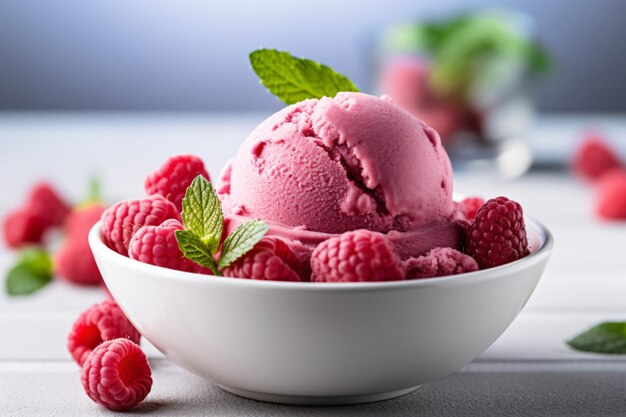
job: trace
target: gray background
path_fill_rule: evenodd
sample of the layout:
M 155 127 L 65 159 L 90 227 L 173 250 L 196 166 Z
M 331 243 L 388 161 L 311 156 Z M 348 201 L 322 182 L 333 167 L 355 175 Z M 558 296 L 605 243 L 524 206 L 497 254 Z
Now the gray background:
M 135 0 L 87 1 L 83 0 L 0 0 L 0 110 L 268 110 L 278 108 L 280 103 L 262 90 L 248 65 L 247 52 L 261 46 L 281 48 L 322 61 L 348 75 L 363 89 L 368 89 L 367 46 L 376 31 L 388 24 L 412 18 L 496 6 L 509 6 L 528 13 L 536 19 L 538 35 L 554 54 L 556 70 L 537 90 L 540 110 L 551 112 L 623 112 L 626 108 L 626 46 L 626 1 L 618 0 L 422 1 L 411 0 L 357 1 L 318 0 L 314 1 L 274 0 L 267 1 Z

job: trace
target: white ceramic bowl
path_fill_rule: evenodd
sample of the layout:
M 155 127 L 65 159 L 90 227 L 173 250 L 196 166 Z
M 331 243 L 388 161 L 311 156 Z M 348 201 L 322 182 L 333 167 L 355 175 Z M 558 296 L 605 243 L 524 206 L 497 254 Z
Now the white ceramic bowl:
M 492 269 L 448 277 L 382 283 L 288 283 L 214 277 L 172 270 L 141 263 L 118 254 L 102 243 L 99 223 L 90 231 L 89 242 L 108 288 L 137 329 L 168 358 L 190 371 L 213 381 L 224 389 L 237 395 L 270 402 L 317 405 L 361 403 L 391 398 L 411 392 L 419 386 L 457 370 L 474 359 L 497 339 L 517 315 L 530 297 L 547 263 L 553 245 L 550 233 L 538 223 L 528 219 L 527 224 L 530 239 L 537 249 L 525 259 Z

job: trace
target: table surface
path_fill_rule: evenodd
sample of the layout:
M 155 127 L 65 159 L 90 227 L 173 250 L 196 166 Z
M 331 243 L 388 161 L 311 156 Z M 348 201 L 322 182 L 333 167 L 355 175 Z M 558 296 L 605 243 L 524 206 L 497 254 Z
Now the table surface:
M 462 173 L 454 178 L 458 192 L 488 196 L 506 195 L 521 202 L 527 211 L 551 228 L 556 241 L 553 257 L 529 304 L 501 338 L 472 363 L 457 372 L 398 399 L 360 406 L 329 408 L 291 407 L 246 400 L 223 392 L 214 385 L 178 368 L 147 343 L 143 343 L 153 369 L 154 389 L 136 413 L 153 415 L 379 415 L 387 413 L 393 415 L 623 415 L 626 411 L 626 362 L 623 357 L 577 353 L 568 349 L 564 341 L 581 330 L 602 320 L 626 320 L 626 259 L 624 255 L 626 224 L 604 223 L 593 218 L 592 190 L 563 173 L 533 173 L 514 181 Z M 263 115 L 19 115 L 0 115 L 0 187 L 3 191 L 0 206 L 0 216 L 22 199 L 27 186 L 37 179 L 47 178 L 60 186 L 67 195 L 79 200 L 91 174 L 100 176 L 110 201 L 141 194 L 143 176 L 170 154 L 189 151 L 203 156 L 213 176 Z M 3 292 L 0 296 L 0 416 L 77 416 L 114 414 L 92 403 L 81 390 L 78 367 L 72 362 L 65 348 L 66 334 L 79 312 L 104 298 L 100 289 L 78 288 L 57 281 L 33 296 L 9 299 Z M 545 121 L 550 130 L 538 129 L 536 137 L 553 135 L 556 142 L 571 132 L 575 124 L 562 119 Z M 4 248 L 0 250 L 0 270 L 5 271 L 11 264 L 14 255 Z M 610 127 L 626 138 L 626 120 L 612 118 Z M 598 118 L 593 126 L 602 128 L 603 119 Z

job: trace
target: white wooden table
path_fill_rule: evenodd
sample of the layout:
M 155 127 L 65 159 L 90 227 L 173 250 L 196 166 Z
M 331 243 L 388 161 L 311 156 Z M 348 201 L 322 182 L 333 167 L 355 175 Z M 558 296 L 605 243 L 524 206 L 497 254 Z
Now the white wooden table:
M 334 414 L 357 415 L 519 415 L 626 415 L 626 357 L 575 353 L 567 348 L 563 341 L 590 325 L 607 319 L 626 320 L 626 224 L 607 224 L 592 218 L 591 191 L 564 174 L 532 174 L 513 182 L 458 175 L 455 188 L 460 192 L 487 196 L 506 195 L 521 202 L 528 212 L 548 225 L 557 239 L 553 258 L 531 301 L 505 334 L 476 361 L 458 372 L 399 399 L 362 406 L 334 408 L 310 408 L 273 405 L 237 398 L 175 366 L 147 343 L 143 343 L 153 369 L 154 387 L 146 402 L 136 412 L 151 415 L 266 415 L 304 416 Z M 213 177 L 252 127 L 262 119 L 262 115 L 95 115 L 7 115 L 0 115 L 0 216 L 22 199 L 27 186 L 39 178 L 49 178 L 74 199 L 79 199 L 91 173 L 101 175 L 107 196 L 112 200 L 141 194 L 144 175 L 174 152 L 192 152 L 203 156 Z M 0 416 L 69 416 L 108 415 L 112 413 L 92 403 L 81 390 L 78 368 L 64 348 L 67 332 L 78 313 L 104 297 L 100 290 L 73 287 L 62 283 L 54 283 L 34 296 L 10 299 L 2 292 L 0 299 Z M 566 121 L 546 120 L 551 130 L 537 130 L 535 138 L 549 131 L 555 141 L 574 128 Z M 622 118 L 610 119 L 611 129 L 626 137 L 626 121 Z M 5 271 L 13 260 L 11 252 L 0 249 L 0 270 Z

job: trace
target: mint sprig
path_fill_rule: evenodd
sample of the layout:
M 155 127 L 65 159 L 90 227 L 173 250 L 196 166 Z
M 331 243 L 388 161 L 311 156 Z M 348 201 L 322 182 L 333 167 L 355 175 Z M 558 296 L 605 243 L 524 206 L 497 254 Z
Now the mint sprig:
M 626 354 L 626 322 L 604 322 L 589 329 L 571 339 L 567 343 L 570 347 L 578 351 L 607 354 Z
M 207 248 L 209 253 L 212 255 L 216 253 L 218 248 L 223 230 L 223 213 L 220 202 L 211 184 L 203 176 L 198 176 L 193 181 L 190 187 L 186 190 L 186 194 L 183 203 L 182 219 L 186 230 L 199 238 Z
M 288 105 L 310 98 L 334 97 L 338 92 L 347 91 L 358 92 L 359 90 L 350 79 L 327 66 L 308 59 L 296 57 L 287 52 L 270 49 L 260 49 L 252 52 L 249 57 L 253 69 L 260 79 L 262 84 L 274 95 Z
M 177 230 L 175 234 L 179 247 L 186 258 L 191 260 L 196 263 L 208 268 L 216 275 L 220 275 L 217 268 L 217 264 L 214 258 L 214 254 L 211 249 L 201 238 L 189 231 L 185 230 Z
M 27 295 L 33 293 L 47 285 L 52 279 L 52 261 L 50 255 L 42 249 L 31 248 L 33 249 L 26 249 L 22 251 L 15 266 L 9 270 L 6 276 L 5 288 L 8 295 L 13 296 Z
M 185 257 L 198 264 L 212 270 L 215 275 L 221 275 L 219 268 L 227 267 L 246 253 L 258 243 L 268 230 L 268 226 L 265 222 L 258 220 L 252 220 L 241 225 L 236 229 L 225 239 L 221 249 L 220 257 L 215 259 L 222 240 L 224 214 L 220 202 L 214 189 L 207 179 L 199 174 L 187 189 L 182 202 L 182 218 L 184 229 L 175 232 L 179 247 Z
M 267 224 L 258 220 L 253 220 L 241 225 L 226 238 L 222 247 L 221 256 L 218 263 L 219 267 L 226 267 L 252 249 L 257 242 L 263 237 L 268 230 Z

